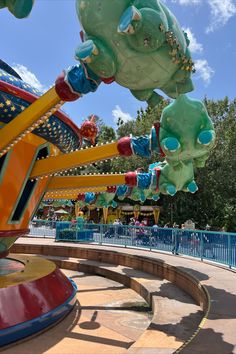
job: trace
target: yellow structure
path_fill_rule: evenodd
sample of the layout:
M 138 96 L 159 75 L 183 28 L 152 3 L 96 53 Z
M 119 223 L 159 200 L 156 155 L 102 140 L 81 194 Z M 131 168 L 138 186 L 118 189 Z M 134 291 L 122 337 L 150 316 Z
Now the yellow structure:
M 108 216 L 108 212 L 109 208 L 107 207 L 103 207 L 103 223 L 106 224 L 107 222 Z
M 153 212 L 155 223 L 156 224 L 158 224 L 160 213 L 160 208 L 158 207 L 153 207 Z
M 95 192 L 100 192 L 105 191 L 108 183 L 109 176 L 103 176 L 99 185 L 97 176 L 81 177 L 80 182 L 75 178 L 61 177 L 63 178 L 51 177 L 56 173 L 95 162 L 112 158 L 119 155 L 117 147 L 117 142 L 78 151 L 72 151 L 66 154 L 62 154 L 57 148 L 43 139 L 32 133 L 37 128 L 48 120 L 50 116 L 56 112 L 64 102 L 62 102 L 53 87 L 7 124 L 1 126 L 0 133 L 0 216 L 0 257 L 5 257 L 9 249 L 18 237 L 27 233 L 29 222 L 36 211 L 40 202 L 44 197 L 50 199 L 76 199 L 78 194 L 87 191 L 89 186 L 93 187 Z M 67 124 L 76 136 L 77 132 L 68 118 L 64 118 L 63 124 Z M 123 183 L 123 176 L 115 175 L 113 177 L 114 183 Z M 11 91 L 14 97 L 15 92 Z M 50 181 L 51 183 L 50 188 L 48 189 Z M 49 123 L 50 129 L 53 129 Z M 87 189 L 80 189 L 83 187 Z
M 125 184 L 125 174 L 116 174 L 102 175 L 96 174 L 94 175 L 83 175 L 77 176 L 57 177 L 53 177 L 50 181 L 49 185 L 48 186 L 48 191 L 68 189 L 79 188 L 83 188 L 87 190 L 85 191 L 89 191 L 85 188 L 98 187 L 114 185 L 120 185 Z
M 67 155 L 52 156 L 45 160 L 38 161 L 35 165 L 33 171 L 32 169 L 31 178 L 36 178 L 38 177 L 52 175 L 60 171 L 64 171 L 73 168 L 90 164 L 94 162 L 100 161 L 113 158 L 119 156 L 119 152 L 117 148 L 117 142 L 113 143 L 109 143 L 105 145 L 84 149 L 66 154 Z
M 125 174 L 94 175 L 59 177 L 59 173 L 96 162 L 113 158 L 120 155 L 117 142 L 110 143 L 85 149 L 76 150 L 76 141 L 72 149 L 69 143 L 66 148 L 67 153 L 63 154 L 58 148 L 46 141 L 48 128 L 49 135 L 55 128 L 49 119 L 61 106 L 64 102 L 59 98 L 54 87 L 34 101 L 9 123 L 2 126 L 0 130 L 0 246 L 0 257 L 5 257 L 10 247 L 18 237 L 27 233 L 29 223 L 42 199 L 77 199 L 78 194 L 91 191 L 97 193 L 106 192 L 108 186 L 125 185 Z M 67 118 L 62 118 L 62 127 L 66 125 L 72 130 L 67 135 L 69 142 L 73 134 L 78 138 L 78 147 L 80 137 L 77 128 Z M 33 133 L 41 124 L 46 132 L 45 139 L 41 138 Z M 107 222 L 108 209 L 104 208 L 103 212 L 104 222 Z M 19 92 L 9 91 L 14 96 L 19 97 Z
M 11 149 L 18 142 L 32 131 L 41 124 L 45 122 L 51 115 L 59 109 L 64 102 L 63 102 L 57 94 L 54 87 L 53 87 L 33 103 L 13 120 L 4 126 L 0 131 L 0 156 L 1 156 Z

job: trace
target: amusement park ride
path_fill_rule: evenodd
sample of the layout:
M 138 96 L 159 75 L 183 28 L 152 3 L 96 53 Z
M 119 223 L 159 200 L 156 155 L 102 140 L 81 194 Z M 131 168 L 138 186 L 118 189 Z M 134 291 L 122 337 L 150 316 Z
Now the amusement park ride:
M 35 333 L 53 324 L 69 312 L 75 301 L 76 289 L 72 281 L 67 279 L 53 263 L 37 257 L 19 256 L 12 258 L 6 258 L 11 247 L 18 238 L 28 233 L 28 226 L 42 199 L 78 199 L 83 206 L 92 203 L 107 207 L 114 204 L 114 195 L 123 198 L 128 195 L 133 199 L 144 201 L 147 197 L 157 201 L 160 193 L 174 195 L 177 191 L 196 192 L 197 186 L 194 177 L 194 167 L 203 167 L 215 142 L 215 135 L 213 125 L 204 106 L 200 101 L 188 98 L 185 94 L 193 90 L 191 75 L 194 68 L 189 49 L 189 40 L 168 8 L 158 0 L 76 0 L 78 18 L 85 32 L 81 33 L 82 43 L 76 51 L 76 56 L 80 63 L 71 67 L 60 75 L 51 89 L 41 96 L 37 90 L 21 80 L 20 76 L 4 62 L 0 62 L 0 255 L 0 347 Z M 156 106 L 163 98 L 153 90 L 159 89 L 174 100 L 163 111 L 160 122 L 155 124 L 149 136 L 122 138 L 118 141 L 99 146 L 82 149 L 82 138 L 89 139 L 94 145 L 97 129 L 93 120 L 84 122 L 79 129 L 59 108 L 66 102 L 75 100 L 90 92 L 96 91 L 101 83 L 110 84 L 114 81 L 130 90 L 137 99 L 146 101 L 150 107 Z M 152 164 L 147 172 L 134 171 L 123 174 L 76 176 L 62 176 L 65 171 L 120 156 L 138 155 L 144 158 L 150 157 L 153 152 L 158 152 L 164 161 Z M 18 19 L 29 15 L 33 5 L 33 0 L 0 0 L 0 8 L 7 7 Z

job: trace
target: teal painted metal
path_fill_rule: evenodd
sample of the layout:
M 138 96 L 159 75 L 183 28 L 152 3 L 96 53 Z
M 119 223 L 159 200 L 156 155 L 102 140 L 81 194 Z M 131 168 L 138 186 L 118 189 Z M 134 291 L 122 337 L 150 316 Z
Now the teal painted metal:
M 190 230 L 174 228 L 156 228 L 139 226 L 104 224 L 84 224 L 84 229 L 89 231 L 90 236 L 88 242 L 98 244 L 114 245 L 134 248 L 144 248 L 153 251 L 158 251 L 171 252 L 175 254 L 185 255 L 198 258 L 203 261 L 208 260 L 229 266 L 229 268 L 236 267 L 236 233 L 230 233 L 201 230 Z M 56 230 L 67 230 L 76 231 L 76 225 L 69 222 L 59 222 L 44 220 L 33 220 L 30 227 L 30 236 L 56 238 Z M 68 238 L 64 237 L 62 241 L 67 241 L 80 242 L 76 237 Z
M 228 254 L 229 264 L 229 268 L 233 267 L 232 266 L 232 247 L 231 240 L 231 236 L 232 235 L 228 234 Z

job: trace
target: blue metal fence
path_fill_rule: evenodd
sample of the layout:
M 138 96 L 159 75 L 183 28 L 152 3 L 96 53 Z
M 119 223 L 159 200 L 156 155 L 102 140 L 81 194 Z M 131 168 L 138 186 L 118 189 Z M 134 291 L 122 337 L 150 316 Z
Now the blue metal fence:
M 194 230 L 164 228 L 123 225 L 97 224 L 76 224 L 69 222 L 61 222 L 38 220 L 33 220 L 30 226 L 30 236 L 55 238 L 55 241 L 84 242 L 113 245 L 117 245 L 127 247 L 145 248 L 151 250 L 157 250 L 171 252 L 176 255 L 181 254 L 199 258 L 202 260 L 207 259 L 236 268 L 236 234 L 232 233 Z

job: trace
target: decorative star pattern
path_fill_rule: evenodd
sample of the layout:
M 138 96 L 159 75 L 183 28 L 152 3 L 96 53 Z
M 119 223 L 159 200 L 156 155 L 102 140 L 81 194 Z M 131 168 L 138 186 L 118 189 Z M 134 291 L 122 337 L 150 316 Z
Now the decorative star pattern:
M 57 146 L 61 151 L 65 153 L 69 152 L 78 148 L 80 143 L 77 134 L 66 124 L 54 115 L 49 118 L 48 122 L 41 125 L 32 132 L 53 144 Z M 4 92 L 5 91 L 0 91 L 0 130 L 3 126 L 1 123 L 7 124 L 25 109 L 29 106 L 29 102 L 26 101 L 21 98 L 17 97 L 13 94 L 9 94 Z M 0 69 L 0 80 L 22 89 L 30 93 L 39 96 L 42 94 L 38 90 L 30 86 L 30 85 Z

